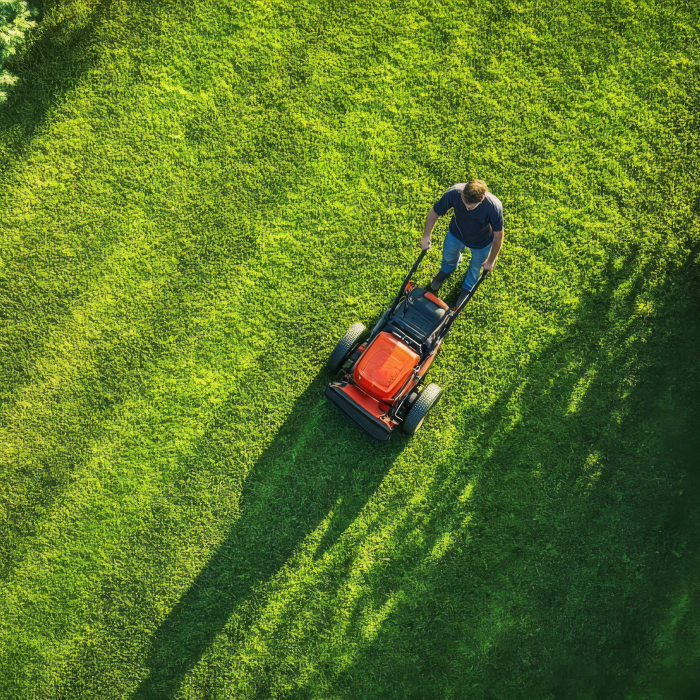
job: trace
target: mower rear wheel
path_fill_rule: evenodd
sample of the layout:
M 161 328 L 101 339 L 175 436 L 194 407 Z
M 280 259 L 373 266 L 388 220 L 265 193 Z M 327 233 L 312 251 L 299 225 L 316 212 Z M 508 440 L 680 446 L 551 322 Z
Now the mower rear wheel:
M 354 323 L 348 330 L 339 342 L 330 357 L 328 363 L 328 367 L 331 372 L 337 371 L 342 365 L 348 356 L 357 345 L 359 340 L 365 332 L 366 328 L 362 323 Z
M 403 432 L 409 435 L 413 435 L 421 426 L 429 411 L 441 396 L 442 390 L 437 384 L 431 383 L 425 387 L 413 404 L 402 425 Z

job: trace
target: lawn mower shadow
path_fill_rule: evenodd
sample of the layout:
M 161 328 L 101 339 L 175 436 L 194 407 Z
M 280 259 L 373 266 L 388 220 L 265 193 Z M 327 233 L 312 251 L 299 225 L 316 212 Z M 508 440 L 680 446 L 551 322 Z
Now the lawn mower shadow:
M 385 443 L 376 442 L 345 421 L 326 400 L 322 393 L 329 378 L 325 372 L 318 375 L 296 402 L 284 424 L 248 474 L 241 495 L 240 516 L 227 539 L 217 550 L 155 634 L 148 659 L 148 676 L 133 695 L 137 698 L 170 697 L 176 692 L 184 677 L 224 628 L 232 613 L 280 570 L 298 546 L 333 511 L 332 520 L 315 556 L 327 551 L 362 509 L 405 444 L 404 437 Z

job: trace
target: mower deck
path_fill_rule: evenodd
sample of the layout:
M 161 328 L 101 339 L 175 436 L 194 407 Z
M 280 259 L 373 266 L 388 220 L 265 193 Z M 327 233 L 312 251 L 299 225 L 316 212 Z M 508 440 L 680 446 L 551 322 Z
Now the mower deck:
M 397 424 L 398 423 L 385 416 L 389 407 L 373 399 L 359 390 L 350 383 L 330 383 L 325 392 L 326 397 L 337 406 L 346 416 L 374 438 L 381 441 L 387 441 Z

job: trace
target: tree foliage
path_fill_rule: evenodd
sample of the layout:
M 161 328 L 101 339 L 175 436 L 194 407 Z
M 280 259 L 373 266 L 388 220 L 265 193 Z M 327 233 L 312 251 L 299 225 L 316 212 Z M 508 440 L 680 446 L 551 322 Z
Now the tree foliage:
M 6 99 L 6 87 L 14 84 L 17 78 L 3 68 L 7 58 L 13 54 L 24 39 L 26 32 L 36 25 L 35 19 L 36 11 L 26 0 L 0 0 L 0 103 Z

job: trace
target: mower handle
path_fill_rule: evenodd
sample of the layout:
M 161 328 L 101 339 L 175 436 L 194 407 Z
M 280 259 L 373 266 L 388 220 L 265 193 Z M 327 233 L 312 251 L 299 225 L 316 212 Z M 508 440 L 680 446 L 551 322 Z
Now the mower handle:
M 453 309 L 454 315 L 455 317 L 459 314 L 466 304 L 473 296 L 476 292 L 481 283 L 491 274 L 490 270 L 483 269 L 481 273 L 474 286 L 469 294 L 463 302 L 458 308 Z
M 446 313 L 443 319 L 435 330 L 431 333 L 426 342 L 427 344 L 432 345 L 434 336 L 444 337 L 452 324 L 460 314 L 466 305 L 471 299 L 479 286 L 492 272 L 489 270 L 482 270 L 480 275 L 471 291 L 459 307 L 452 308 Z
M 404 293 L 409 281 L 418 268 L 430 248 L 426 248 L 421 250 L 421 252 L 403 282 L 399 296 L 400 296 Z
M 398 293 L 391 304 L 387 309 L 385 313 L 387 318 L 392 314 L 401 299 L 405 293 L 409 282 L 411 278 L 418 268 L 420 264 L 430 248 L 422 250 L 412 267 L 405 278 Z M 373 338 L 378 329 L 377 325 L 370 334 L 370 338 Z

